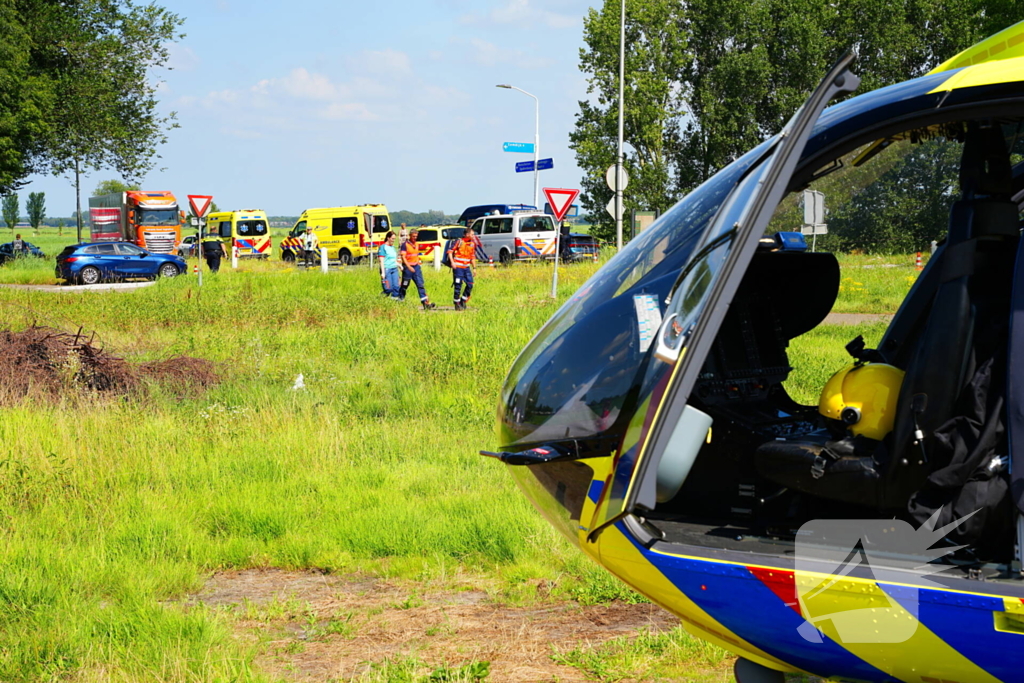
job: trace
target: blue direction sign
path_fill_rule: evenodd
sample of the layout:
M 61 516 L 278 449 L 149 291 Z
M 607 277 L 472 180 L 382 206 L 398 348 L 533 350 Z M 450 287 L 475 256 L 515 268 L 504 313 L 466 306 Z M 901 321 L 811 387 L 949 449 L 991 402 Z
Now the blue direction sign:
M 534 171 L 534 161 L 526 161 L 524 162 L 517 162 L 515 165 L 515 169 L 517 173 Z M 553 158 L 548 158 L 546 159 L 541 159 L 537 161 L 537 170 L 544 170 L 553 169 Z
M 534 143 L 510 142 L 503 142 L 503 152 L 528 153 L 534 153 Z

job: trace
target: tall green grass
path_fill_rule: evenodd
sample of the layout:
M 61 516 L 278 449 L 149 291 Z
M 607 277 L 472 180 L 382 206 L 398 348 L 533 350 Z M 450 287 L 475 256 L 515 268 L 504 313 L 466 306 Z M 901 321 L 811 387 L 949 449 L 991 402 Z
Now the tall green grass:
M 101 670 L 130 680 L 184 680 L 250 677 L 248 658 L 226 639 L 226 627 L 217 616 L 160 604 L 197 587 L 210 570 L 258 566 L 314 567 L 343 572 L 389 565 L 389 571 L 409 571 L 453 561 L 487 574 L 520 563 L 586 577 L 577 560 L 511 485 L 503 467 L 475 453 L 492 446 L 495 397 L 511 360 L 557 305 L 548 295 L 550 268 L 529 266 L 481 272 L 470 312 L 423 313 L 417 305 L 381 299 L 374 271 L 358 267 L 325 275 L 272 264 L 246 263 L 241 271 L 208 275 L 201 291 L 190 275 L 139 290 L 68 295 L 22 290 L 0 290 L 0 309 L 15 327 L 36 323 L 95 330 L 100 344 L 140 361 L 184 353 L 216 360 L 224 381 L 202 397 L 178 400 L 172 391 L 136 400 L 73 400 L 54 406 L 27 404 L 5 409 L 0 424 L 0 610 L 0 680 L 24 681 L 69 675 L 98 676 Z M 562 298 L 586 279 L 593 266 L 562 269 Z M 450 296 L 450 276 L 429 271 L 427 287 L 443 305 Z M 292 390 L 300 373 L 306 389 Z
M 532 600 L 520 587 L 536 576 L 560 577 L 554 594 L 585 602 L 636 597 L 565 544 L 515 489 L 503 467 L 475 453 L 492 446 L 496 397 L 511 361 L 558 305 L 549 297 L 551 266 L 521 264 L 509 269 L 480 269 L 470 311 L 423 313 L 413 301 L 398 303 L 382 299 L 374 269 L 355 267 L 323 274 L 272 263 L 243 262 L 241 269 L 206 276 L 201 290 L 190 274 L 129 292 L 88 292 L 76 296 L 0 288 L 0 312 L 13 328 L 36 323 L 96 331 L 99 343 L 136 361 L 185 354 L 216 360 L 223 382 L 202 396 L 179 399 L 173 390 L 134 399 L 75 399 L 54 406 L 28 403 L 1 410 L 0 423 L 0 681 L 34 681 L 64 679 L 153 681 L 260 680 L 252 665 L 253 653 L 229 637 L 229 617 L 219 611 L 181 607 L 175 600 L 198 586 L 214 570 L 250 567 L 319 568 L 334 572 L 369 571 L 420 576 L 454 564 L 504 580 L 508 600 Z M 799 370 L 789 389 L 813 402 L 824 379 L 842 364 L 842 346 L 854 330 L 825 328 L 796 341 L 790 353 Z M 559 302 L 575 291 L 597 266 L 585 263 L 560 269 Z M 428 292 L 437 303 L 450 305 L 450 275 L 426 270 Z M 307 388 L 292 390 L 299 373 Z

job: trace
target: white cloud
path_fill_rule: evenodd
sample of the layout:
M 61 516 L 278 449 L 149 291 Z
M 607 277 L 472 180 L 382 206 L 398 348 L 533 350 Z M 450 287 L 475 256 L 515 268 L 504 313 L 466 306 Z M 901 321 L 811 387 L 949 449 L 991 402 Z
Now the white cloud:
M 168 55 L 167 68 L 187 72 L 194 71 L 200 66 L 201 60 L 189 46 L 176 43 L 167 43 Z
M 365 51 L 350 57 L 346 60 L 351 71 L 356 72 L 399 77 L 411 75 L 413 71 L 408 54 L 388 48 L 381 51 Z
M 521 25 L 540 24 L 548 28 L 559 29 L 575 28 L 581 24 L 581 18 L 575 15 L 561 14 L 545 9 L 541 9 L 531 6 L 531 0 L 508 0 L 502 5 L 483 14 L 475 13 L 464 14 L 459 20 L 463 24 L 476 24 Z
M 341 103 L 339 102 L 330 104 L 325 108 L 318 110 L 318 117 L 329 120 L 344 120 L 367 121 L 377 120 L 381 118 L 370 111 L 365 104 L 359 103 Z
M 550 68 L 554 61 L 548 58 L 535 56 L 521 50 L 504 48 L 476 37 L 470 39 L 469 43 L 472 49 L 472 59 L 474 63 L 487 67 L 491 67 L 501 64 L 513 65 L 520 68 L 533 69 Z
M 421 121 L 428 115 L 427 108 L 460 110 L 469 100 L 468 95 L 456 88 L 430 84 L 416 77 L 407 53 L 386 49 L 379 51 L 363 51 L 344 60 L 353 76 L 343 80 L 303 66 L 294 68 L 284 75 L 260 79 L 248 87 L 232 88 L 210 92 L 201 102 L 205 110 L 225 117 L 225 134 L 241 137 L 263 130 L 268 137 L 276 136 L 278 130 L 322 126 L 329 122 L 343 121 L 364 122 L 400 122 Z M 416 102 L 415 106 L 407 106 L 403 102 Z
M 326 101 L 334 101 L 347 95 L 345 88 L 332 82 L 330 78 L 321 74 L 312 73 L 303 67 L 293 69 L 285 78 L 263 79 L 250 88 L 251 92 L 258 95 L 284 95 L 303 100 Z
M 244 140 L 252 140 L 263 139 L 266 137 L 263 133 L 256 131 L 231 127 L 221 127 L 220 133 L 226 135 Z

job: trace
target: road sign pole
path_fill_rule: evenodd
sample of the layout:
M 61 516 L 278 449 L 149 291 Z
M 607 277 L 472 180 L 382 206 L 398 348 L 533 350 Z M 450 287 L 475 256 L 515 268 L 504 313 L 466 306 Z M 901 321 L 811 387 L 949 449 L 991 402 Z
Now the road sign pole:
M 555 247 L 556 249 L 552 285 L 551 298 L 556 299 L 557 297 L 558 272 L 559 262 L 561 226 L 557 226 L 557 232 L 555 240 Z
M 203 272 L 202 265 L 203 257 L 202 253 L 203 247 L 202 239 L 205 225 L 205 219 L 202 217 L 197 217 L 197 233 L 196 246 L 197 266 L 198 284 L 197 286 L 201 288 L 203 283 Z
M 561 245 L 561 222 L 579 193 L 579 189 L 544 188 L 544 192 L 557 223 L 555 241 L 555 257 L 551 293 L 551 298 L 557 298 L 558 269 L 559 265 Z
M 534 207 L 540 209 L 539 200 L 539 167 L 538 163 L 539 159 L 539 98 L 535 97 L 535 132 L 534 155 Z
M 213 197 L 205 195 L 188 195 L 188 199 L 193 212 L 197 219 L 197 233 L 196 248 L 198 280 L 198 286 L 202 287 L 202 240 L 205 224 L 205 217 L 211 204 Z
M 617 141 L 615 202 L 616 202 L 615 214 L 617 249 L 622 250 L 622 238 L 623 190 L 621 183 L 623 159 L 624 103 L 624 61 L 625 21 L 626 1 L 622 0 L 621 4 L 620 27 L 619 89 L 618 96 L 618 132 Z

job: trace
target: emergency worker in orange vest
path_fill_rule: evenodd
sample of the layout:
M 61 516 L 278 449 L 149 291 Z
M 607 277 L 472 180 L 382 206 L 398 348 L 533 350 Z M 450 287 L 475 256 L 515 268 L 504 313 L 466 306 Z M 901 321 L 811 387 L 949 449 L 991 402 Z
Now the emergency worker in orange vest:
M 455 310 L 466 310 L 474 286 L 473 267 L 476 255 L 477 243 L 472 227 L 467 227 L 462 237 L 456 241 L 450 250 L 449 257 L 453 272 L 454 304 Z M 465 290 L 464 295 L 461 291 L 464 284 Z
M 418 246 L 416 242 L 418 235 L 418 229 L 412 229 L 409 233 L 409 239 L 401 244 L 399 254 L 402 267 L 402 280 L 399 292 L 399 298 L 404 300 L 410 281 L 415 282 L 417 287 L 424 310 L 429 310 L 435 308 L 436 304 L 431 303 L 426 292 L 420 262 Z

